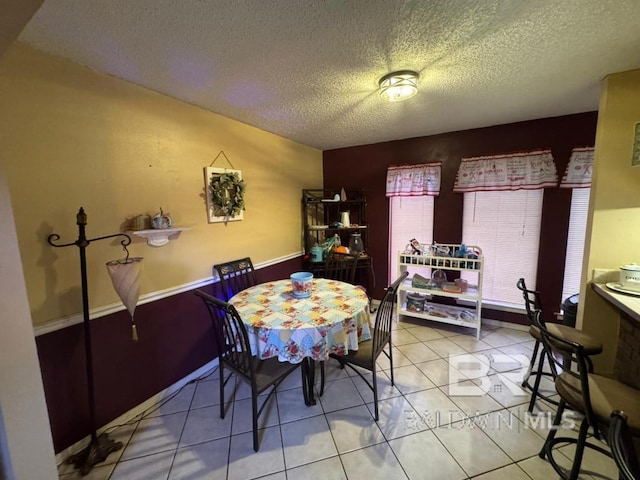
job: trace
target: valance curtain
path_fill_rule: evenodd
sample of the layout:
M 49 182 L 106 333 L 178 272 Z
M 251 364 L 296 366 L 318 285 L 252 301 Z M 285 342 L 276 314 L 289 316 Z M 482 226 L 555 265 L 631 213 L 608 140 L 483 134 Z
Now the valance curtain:
M 531 190 L 557 186 L 558 180 L 556 167 L 550 150 L 535 151 L 490 156 L 463 158 L 458 171 L 454 187 L 454 192 L 501 191 L 508 190 Z
M 591 181 L 593 165 L 594 147 L 585 147 L 583 148 L 574 148 L 568 164 L 560 184 L 560 188 L 586 188 L 591 186 Z
M 440 192 L 441 174 L 441 162 L 415 165 L 395 166 L 390 166 L 387 171 L 386 192 L 386 197 L 407 196 L 438 196 Z

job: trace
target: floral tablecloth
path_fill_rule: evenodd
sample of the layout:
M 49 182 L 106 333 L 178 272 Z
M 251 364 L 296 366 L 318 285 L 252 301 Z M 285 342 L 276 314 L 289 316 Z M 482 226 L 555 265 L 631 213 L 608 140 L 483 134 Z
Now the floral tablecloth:
M 234 305 L 247 327 L 253 354 L 263 359 L 277 357 L 282 361 L 299 364 L 305 357 L 320 361 L 326 360 L 330 353 L 344 354 L 351 350 L 357 350 L 359 341 L 371 339 L 369 323 L 370 319 L 367 294 L 360 288 L 343 282 L 325 279 L 314 279 L 311 297 L 304 299 L 293 298 L 291 281 L 287 279 L 264 283 L 245 290 L 232 297 L 229 302 Z

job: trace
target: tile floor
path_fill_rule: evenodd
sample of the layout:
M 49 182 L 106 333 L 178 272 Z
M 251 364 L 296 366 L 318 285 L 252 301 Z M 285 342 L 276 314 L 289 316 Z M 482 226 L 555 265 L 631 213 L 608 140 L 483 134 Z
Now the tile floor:
M 552 420 L 553 407 L 538 401 L 537 409 L 541 414 L 532 420 L 525 415 L 529 396 L 517 388 L 520 361 L 526 361 L 532 352 L 533 342 L 527 332 L 514 329 L 483 327 L 481 340 L 476 340 L 472 330 L 403 317 L 394 327 L 394 387 L 389 383 L 387 358 L 381 355 L 380 422 L 373 422 L 372 392 L 352 370 L 339 368 L 336 361 L 327 362 L 327 388 L 315 407 L 305 407 L 302 397 L 300 372 L 296 371 L 281 385 L 261 417 L 260 451 L 252 451 L 250 392 L 242 382 L 227 384 L 226 397 L 236 394 L 224 420 L 219 418 L 218 370 L 187 386 L 160 407 L 132 425 L 124 426 L 111 433 L 111 438 L 122 441 L 124 448 L 113 454 L 84 478 L 88 480 L 159 479 L 265 480 L 342 479 L 357 480 L 394 479 L 550 479 L 558 477 L 548 463 L 537 456 Z M 581 479 L 618 479 L 615 463 L 609 458 L 587 448 Z M 561 446 L 557 456 L 563 466 L 569 466 L 572 446 Z M 63 464 L 59 467 L 60 479 L 80 478 L 71 466 Z M 553 385 L 547 383 L 544 388 L 551 392 Z

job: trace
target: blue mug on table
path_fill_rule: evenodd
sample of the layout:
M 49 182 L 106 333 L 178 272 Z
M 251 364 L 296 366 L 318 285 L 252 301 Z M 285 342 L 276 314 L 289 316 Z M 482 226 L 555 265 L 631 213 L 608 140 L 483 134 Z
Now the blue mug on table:
M 291 274 L 290 278 L 292 283 L 292 293 L 295 298 L 307 298 L 311 296 L 312 290 L 313 273 L 307 272 L 297 272 L 292 274 Z

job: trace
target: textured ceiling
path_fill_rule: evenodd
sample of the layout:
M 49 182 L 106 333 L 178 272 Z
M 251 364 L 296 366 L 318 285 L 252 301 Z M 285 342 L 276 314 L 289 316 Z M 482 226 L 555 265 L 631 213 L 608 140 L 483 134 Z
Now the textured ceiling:
M 600 81 L 610 73 L 640 68 L 640 0 L 424 0 L 46 0 L 18 39 L 39 49 L 310 146 L 324 150 L 594 110 L 598 108 Z M 409 68 L 420 72 L 419 94 L 405 102 L 384 103 L 377 93 L 377 80 L 387 72 Z

